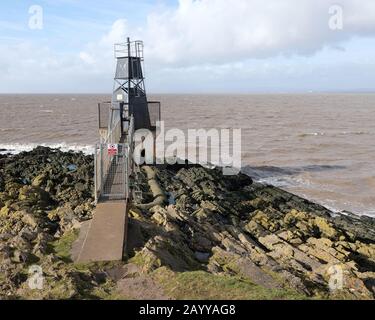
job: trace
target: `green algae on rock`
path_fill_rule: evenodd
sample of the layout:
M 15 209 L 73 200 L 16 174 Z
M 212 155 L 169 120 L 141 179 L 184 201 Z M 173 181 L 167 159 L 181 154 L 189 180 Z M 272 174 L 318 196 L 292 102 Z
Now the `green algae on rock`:
M 0 271 L 3 276 L 0 285 L 0 299 L 72 299 L 94 296 L 93 291 L 99 291 L 103 284 L 96 280 L 99 270 L 79 270 L 69 263 L 68 255 L 73 229 L 79 227 L 79 222 L 91 218 L 93 206 L 92 187 L 93 183 L 92 174 L 93 167 L 92 158 L 79 153 L 66 153 L 56 150 L 41 147 L 32 151 L 9 157 L 1 157 L 0 162 Z M 42 269 L 44 280 L 43 290 L 32 290 L 28 282 L 31 265 L 39 265 Z M 71 172 L 65 169 L 68 165 L 73 163 L 77 166 L 77 172 Z M 85 186 L 78 192 L 75 186 L 78 181 Z
M 148 210 L 131 210 L 131 224 L 136 225 L 144 237 L 143 242 L 137 246 L 135 260 L 142 265 L 142 272 L 153 273 L 164 266 L 175 273 L 204 271 L 216 276 L 232 276 L 244 278 L 256 285 L 274 290 L 291 290 L 306 297 L 364 299 L 373 299 L 375 275 L 374 253 L 375 243 L 374 235 L 375 220 L 371 218 L 337 214 L 321 206 L 274 187 L 253 182 L 251 178 L 241 174 L 235 177 L 223 176 L 218 169 L 208 169 L 198 166 L 158 166 L 154 169 L 160 185 L 164 192 L 173 196 L 175 203 L 163 206 L 156 206 Z M 331 290 L 330 281 L 332 267 L 341 268 L 343 277 L 343 288 L 339 290 Z
M 135 203 L 130 212 L 128 247 L 123 263 L 95 263 L 84 265 L 75 264 L 70 257 L 70 249 L 82 222 L 91 220 L 94 207 L 93 190 L 93 156 L 40 147 L 32 151 L 13 156 L 0 156 L 0 298 L 5 299 L 187 299 L 286 299 L 319 298 L 374 299 L 375 287 L 375 219 L 351 214 L 336 214 L 324 207 L 272 186 L 256 183 L 247 175 L 225 176 L 217 169 L 209 169 L 194 165 L 146 167 L 139 177 L 140 186 L 144 193 L 144 201 Z M 29 268 L 32 264 L 42 266 L 45 287 L 43 291 L 31 290 L 28 284 Z M 331 289 L 332 270 L 340 270 L 342 274 L 342 288 Z M 153 177 L 151 188 L 148 177 Z

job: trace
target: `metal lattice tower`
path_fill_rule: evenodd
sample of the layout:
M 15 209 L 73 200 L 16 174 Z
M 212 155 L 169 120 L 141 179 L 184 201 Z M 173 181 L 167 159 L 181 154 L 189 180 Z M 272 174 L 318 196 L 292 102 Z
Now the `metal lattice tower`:
M 97 200 L 102 196 L 109 198 L 128 198 L 132 191 L 137 191 L 137 169 L 133 159 L 135 144 L 134 134 L 137 129 L 149 129 L 155 138 L 156 123 L 161 119 L 160 108 L 160 102 L 147 100 L 144 73 L 144 54 L 142 41 L 132 41 L 128 38 L 126 43 L 120 44 L 115 44 L 115 51 L 116 67 L 113 92 L 111 102 L 99 103 L 99 121 L 100 143 L 97 147 L 95 166 L 95 193 Z
M 151 124 L 145 87 L 144 68 L 144 46 L 142 41 L 133 41 L 132 43 L 128 37 L 126 44 L 115 44 L 115 57 L 117 61 L 116 71 L 114 81 L 114 87 L 112 101 L 113 105 L 118 105 L 121 110 L 125 113 L 125 117 L 130 115 L 134 115 L 135 125 L 135 130 L 140 129 L 151 129 Z
M 160 120 L 160 102 L 153 102 L 147 101 L 144 79 L 143 64 L 143 43 L 139 41 L 131 42 L 128 37 L 126 44 L 115 44 L 116 70 L 114 80 L 114 86 L 112 98 L 110 102 L 99 103 L 99 125 L 100 143 L 96 144 L 94 163 L 95 176 L 94 180 L 95 188 L 94 193 L 97 206 L 95 210 L 94 217 L 87 231 L 84 242 L 76 260 L 85 263 L 95 261 L 113 261 L 122 260 L 127 244 L 127 232 L 129 207 L 132 200 L 138 201 L 142 199 L 142 190 L 139 184 L 140 164 L 134 161 L 135 144 L 139 142 L 142 148 L 144 143 L 138 141 L 136 129 L 148 129 L 155 140 L 156 123 Z M 141 135 L 147 130 L 142 130 Z

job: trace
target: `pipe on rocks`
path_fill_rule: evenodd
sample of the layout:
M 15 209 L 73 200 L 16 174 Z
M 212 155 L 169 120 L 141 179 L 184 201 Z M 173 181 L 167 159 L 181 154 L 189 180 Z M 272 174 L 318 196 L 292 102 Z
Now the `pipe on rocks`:
M 156 173 L 152 168 L 148 166 L 145 166 L 141 169 L 145 172 L 147 176 L 148 184 L 153 195 L 154 199 L 152 202 L 144 204 L 136 204 L 136 207 L 142 210 L 149 210 L 154 207 L 158 205 L 163 206 L 167 201 L 167 197 L 164 192 L 161 188 L 157 180 Z

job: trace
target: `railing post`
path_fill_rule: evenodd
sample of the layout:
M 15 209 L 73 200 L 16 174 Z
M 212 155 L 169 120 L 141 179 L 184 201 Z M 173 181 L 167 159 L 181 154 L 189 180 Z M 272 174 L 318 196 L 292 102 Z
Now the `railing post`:
M 128 155 L 126 151 L 126 145 L 124 145 L 124 158 L 125 156 L 124 167 L 125 177 L 124 177 L 125 195 L 126 199 L 129 199 L 129 184 L 128 186 L 129 180 L 128 163 Z
M 104 187 L 103 183 L 104 179 L 103 172 L 103 144 L 100 144 L 100 173 L 101 178 L 100 179 L 100 188 L 101 192 L 103 191 L 103 187 Z
M 98 203 L 98 173 L 97 168 L 98 170 L 97 161 L 97 145 L 95 145 L 94 158 L 94 174 L 95 172 L 94 181 L 94 193 L 95 203 Z

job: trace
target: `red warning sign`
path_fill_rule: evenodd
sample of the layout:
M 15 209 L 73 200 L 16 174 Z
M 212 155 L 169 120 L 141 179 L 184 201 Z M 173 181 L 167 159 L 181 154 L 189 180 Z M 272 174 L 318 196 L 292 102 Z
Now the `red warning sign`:
M 108 155 L 110 156 L 114 156 L 118 155 L 118 145 L 116 144 L 108 144 Z

